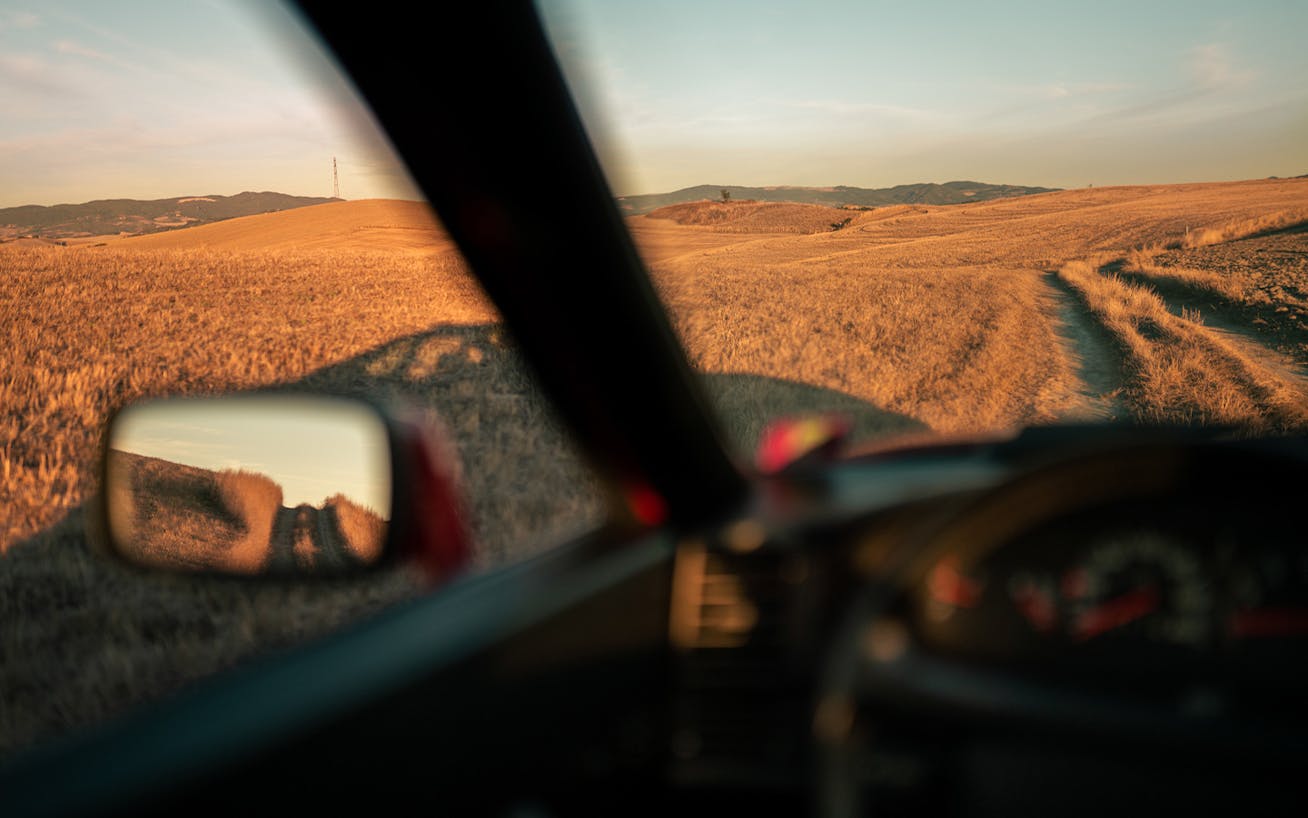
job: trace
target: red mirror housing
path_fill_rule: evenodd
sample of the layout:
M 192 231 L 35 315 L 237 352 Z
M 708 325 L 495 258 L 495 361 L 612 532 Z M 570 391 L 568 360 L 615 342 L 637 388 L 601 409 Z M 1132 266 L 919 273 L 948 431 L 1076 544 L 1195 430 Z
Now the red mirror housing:
M 404 523 L 396 542 L 400 558 L 410 558 L 419 564 L 432 585 L 445 581 L 465 568 L 472 558 L 472 538 L 467 519 L 467 504 L 460 487 L 457 449 L 443 426 L 432 418 L 411 414 L 397 420 L 393 426 L 397 461 L 404 464 L 407 478 L 397 486 L 396 513 Z

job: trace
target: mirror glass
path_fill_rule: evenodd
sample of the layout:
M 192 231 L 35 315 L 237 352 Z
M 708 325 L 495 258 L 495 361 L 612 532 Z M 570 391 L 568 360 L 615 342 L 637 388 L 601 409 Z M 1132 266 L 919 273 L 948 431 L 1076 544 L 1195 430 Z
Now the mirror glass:
M 372 564 L 381 557 L 392 506 L 391 450 L 385 421 L 376 409 L 357 401 L 312 396 L 250 395 L 217 398 L 160 400 L 130 407 L 119 413 L 109 431 L 105 485 L 108 530 L 116 550 L 133 563 L 177 570 L 242 574 L 345 573 Z

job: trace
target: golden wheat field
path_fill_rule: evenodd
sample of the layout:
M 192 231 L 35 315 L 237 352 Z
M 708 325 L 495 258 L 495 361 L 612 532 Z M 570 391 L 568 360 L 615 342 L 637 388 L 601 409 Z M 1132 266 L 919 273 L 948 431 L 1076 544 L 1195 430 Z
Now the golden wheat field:
M 88 546 L 83 511 L 94 494 L 103 423 L 114 408 L 148 395 L 213 393 L 262 387 L 356 395 L 415 406 L 439 416 L 455 440 L 482 567 L 517 559 L 599 519 L 599 492 L 521 365 L 493 310 L 425 207 L 412 202 L 340 202 L 131 239 L 88 240 L 69 247 L 0 244 L 0 340 L 6 355 L 0 386 L 0 656 L 24 658 L 0 663 L 0 754 L 102 719 L 267 650 L 319 634 L 417 592 L 416 578 L 404 570 L 309 585 L 240 584 L 141 573 L 102 559 Z M 863 439 L 1010 430 L 1025 425 L 1087 419 L 1231 423 L 1253 433 L 1299 428 L 1306 424 L 1308 179 L 1074 190 L 957 206 L 898 206 L 862 211 L 742 202 L 697 204 L 627 219 L 677 330 L 732 438 L 745 454 L 770 418 L 807 411 L 845 412 Z

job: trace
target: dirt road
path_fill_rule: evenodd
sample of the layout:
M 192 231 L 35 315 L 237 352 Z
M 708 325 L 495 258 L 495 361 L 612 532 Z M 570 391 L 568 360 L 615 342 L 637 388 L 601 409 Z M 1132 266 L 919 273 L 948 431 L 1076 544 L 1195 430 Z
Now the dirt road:
M 1077 390 L 1082 404 L 1068 414 L 1072 417 L 1097 422 L 1115 422 L 1129 420 L 1129 410 L 1121 397 L 1126 378 L 1121 352 L 1109 331 L 1098 322 L 1082 300 L 1053 270 L 1044 275 L 1057 307 L 1057 331 L 1082 386 Z

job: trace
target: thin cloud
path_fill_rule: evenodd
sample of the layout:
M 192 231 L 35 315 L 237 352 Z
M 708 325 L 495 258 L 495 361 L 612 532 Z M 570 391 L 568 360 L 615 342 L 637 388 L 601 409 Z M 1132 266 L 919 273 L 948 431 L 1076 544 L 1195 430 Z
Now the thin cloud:
M 81 16 L 64 11 L 51 12 L 67 25 L 78 28 L 95 39 L 118 46 L 123 52 L 135 55 L 142 64 L 132 65 L 119 60 L 115 63 L 121 67 L 143 72 L 163 73 L 195 83 L 197 87 L 230 87 L 238 82 L 249 83 L 248 79 L 227 71 L 228 66 L 207 62 L 188 55 L 182 55 L 164 46 L 139 42 L 118 30 L 108 28 L 94 23 Z M 89 57 L 93 54 L 107 56 L 100 52 L 87 48 L 68 52 Z
M 51 46 L 57 53 L 75 55 L 98 60 L 107 60 L 111 59 L 108 55 L 94 49 L 82 45 L 70 40 L 59 40 L 52 43 Z
M 59 73 L 47 60 L 28 54 L 0 54 L 0 91 L 7 90 L 26 95 L 74 98 L 85 95 L 73 84 L 62 80 Z
M 314 143 L 320 137 L 315 130 L 258 112 L 245 115 L 233 113 L 218 117 L 186 119 L 167 126 L 150 125 L 130 116 L 123 115 L 108 123 L 91 127 L 74 126 L 0 141 L 0 153 L 11 155 L 47 156 L 62 163 L 72 162 L 75 157 L 135 157 L 169 151 L 202 148 L 223 148 L 249 142 L 263 142 L 284 152 L 299 144 Z
M 98 63 L 105 63 L 118 68 L 125 68 L 129 71 L 141 71 L 141 68 L 115 56 L 77 42 L 66 39 L 58 39 L 50 44 L 50 49 L 58 54 L 70 56 L 79 56 L 84 59 L 93 60 Z
M 774 104 L 786 107 L 820 111 L 841 116 L 872 116 L 908 120 L 932 120 L 942 118 L 941 114 L 930 110 L 878 103 L 853 101 L 838 99 L 811 99 L 807 100 L 792 100 L 774 101 Z
M 28 11 L 9 11 L 0 13 L 0 31 L 11 30 L 26 30 L 34 28 L 41 24 L 41 18 L 35 13 Z
M 1127 90 L 1132 86 L 1121 82 L 1055 82 L 1035 85 L 1017 89 L 1020 93 L 1046 100 L 1059 100 L 1099 96 Z
M 1171 120 L 1191 122 L 1217 118 L 1228 115 L 1247 106 L 1248 100 L 1236 93 L 1249 87 L 1257 77 L 1257 71 L 1238 64 L 1229 46 L 1223 43 L 1209 43 L 1195 46 L 1187 52 L 1182 62 L 1182 73 L 1189 81 L 1178 87 L 1158 90 L 1153 94 L 1136 98 L 1132 103 L 1101 112 L 1094 120 L 1128 122 Z
M 1188 70 L 1194 82 L 1201 90 L 1213 92 L 1240 89 L 1249 85 L 1257 76 L 1257 72 L 1252 69 L 1238 66 L 1229 46 L 1223 43 L 1210 43 L 1195 46 L 1188 55 Z

